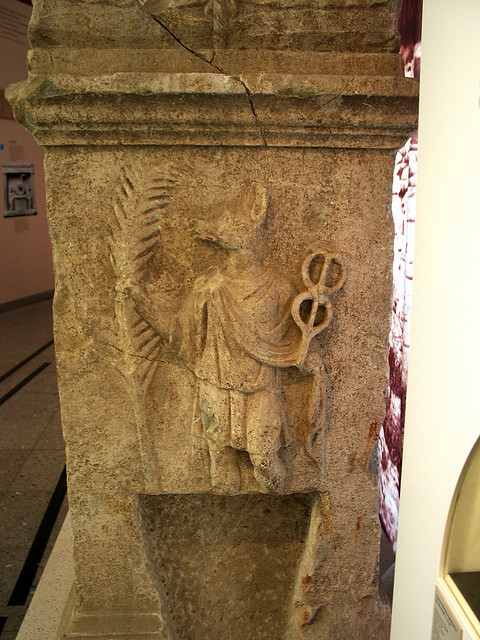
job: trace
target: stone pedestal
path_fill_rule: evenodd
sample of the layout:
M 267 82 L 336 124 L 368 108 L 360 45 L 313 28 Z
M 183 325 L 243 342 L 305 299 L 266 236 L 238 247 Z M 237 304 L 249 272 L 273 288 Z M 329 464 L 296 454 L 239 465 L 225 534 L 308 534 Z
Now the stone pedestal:
M 375 446 L 384 410 L 393 235 L 389 206 L 394 152 L 415 127 L 417 85 L 402 76 L 401 60 L 395 53 L 394 6 L 369 0 L 304 3 L 201 2 L 176 0 L 46 0 L 36 3 L 31 26 L 30 79 L 7 92 L 17 117 L 45 147 L 49 215 L 56 270 L 55 330 L 62 415 L 66 444 L 78 598 L 67 638 L 156 638 L 160 640 L 347 640 L 388 638 L 388 612 L 377 600 L 378 521 Z

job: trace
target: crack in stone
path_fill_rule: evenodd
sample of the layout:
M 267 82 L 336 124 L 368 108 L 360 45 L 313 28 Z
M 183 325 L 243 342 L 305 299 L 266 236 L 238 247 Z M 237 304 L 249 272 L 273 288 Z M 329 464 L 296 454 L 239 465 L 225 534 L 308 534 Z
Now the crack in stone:
M 135 358 L 150 362 L 166 363 L 171 363 L 171 360 L 155 357 L 146 356 L 136 353 L 132 353 L 127 349 L 123 349 L 119 346 L 107 340 L 101 338 L 92 334 L 91 337 L 96 345 L 105 347 L 109 347 L 121 355 L 128 356 L 132 358 Z
M 172 365 L 173 363 L 172 359 L 166 359 L 162 357 L 156 357 L 144 356 L 140 354 L 136 353 L 132 353 L 128 350 L 120 347 L 110 342 L 92 335 L 92 338 L 95 344 L 105 347 L 113 349 L 117 353 L 122 356 L 127 356 L 133 359 L 139 359 L 148 362 L 160 364 L 167 364 Z M 186 369 L 195 375 L 194 370 L 189 367 L 185 362 Z
M 150 14 L 153 20 L 158 24 L 183 48 L 191 54 L 198 58 L 226 77 L 232 78 L 235 81 L 240 83 L 243 87 L 250 106 L 250 110 L 257 125 L 263 142 L 263 146 L 268 147 L 264 128 L 259 118 L 254 105 L 252 93 L 246 82 L 239 77 L 230 74 L 217 64 L 214 63 L 216 52 L 214 51 L 210 60 L 200 53 L 189 47 L 184 43 L 160 20 L 156 17 Z
M 256 122 L 258 127 L 265 147 L 269 147 L 268 146 L 264 129 L 259 119 L 254 106 L 252 93 L 247 85 L 244 81 L 237 77 L 231 76 L 234 80 L 236 80 L 242 84 L 245 90 L 250 106 L 253 116 Z
M 200 59 L 225 75 L 225 71 L 213 63 L 215 56 L 215 51 L 213 54 L 212 58 L 209 60 L 202 54 L 192 49 L 182 42 L 165 24 L 156 17 L 154 15 L 150 14 L 153 20 L 163 28 L 180 46 L 196 57 Z
M 350 78 L 342 89 L 332 97 L 328 99 L 320 105 L 320 108 L 323 108 L 331 103 L 343 95 L 347 88 L 353 83 L 355 77 L 351 77 L 353 78 Z

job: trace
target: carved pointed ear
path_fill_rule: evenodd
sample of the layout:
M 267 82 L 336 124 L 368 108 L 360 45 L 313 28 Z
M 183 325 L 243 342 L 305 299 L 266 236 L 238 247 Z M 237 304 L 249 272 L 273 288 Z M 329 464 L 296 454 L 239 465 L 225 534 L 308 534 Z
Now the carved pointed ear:
M 249 200 L 251 204 L 250 215 L 252 220 L 257 222 L 259 224 L 263 221 L 266 215 L 268 202 L 268 196 L 266 186 L 258 184 L 252 187 Z

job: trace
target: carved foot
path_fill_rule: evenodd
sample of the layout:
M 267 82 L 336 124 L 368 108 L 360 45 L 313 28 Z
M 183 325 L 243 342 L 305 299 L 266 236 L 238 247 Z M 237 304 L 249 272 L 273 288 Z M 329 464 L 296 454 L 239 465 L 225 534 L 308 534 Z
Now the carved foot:
M 212 487 L 216 492 L 232 494 L 238 493 L 241 487 L 241 475 L 238 463 L 237 454 L 235 450 L 229 447 L 219 447 L 213 443 L 209 443 L 210 463 L 210 472 Z
M 260 455 L 250 454 L 250 458 L 254 469 L 254 476 L 261 489 L 269 493 L 281 493 L 285 490 L 287 479 L 287 474 L 285 466 L 277 452 L 267 455 Z

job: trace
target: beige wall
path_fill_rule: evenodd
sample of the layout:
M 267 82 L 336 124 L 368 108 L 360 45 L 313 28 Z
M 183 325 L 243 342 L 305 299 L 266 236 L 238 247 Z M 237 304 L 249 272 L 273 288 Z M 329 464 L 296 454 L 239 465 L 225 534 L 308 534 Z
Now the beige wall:
M 47 228 L 45 186 L 43 167 L 43 151 L 35 142 L 32 136 L 20 125 L 9 119 L 0 119 L 0 164 L 12 162 L 34 163 L 34 180 L 37 215 L 11 218 L 4 218 L 4 198 L 3 173 L 0 173 L 1 184 L 0 203 L 0 304 L 31 296 L 53 289 L 54 282 L 50 242 Z M 10 83 L 24 79 L 27 73 L 26 58 L 29 43 L 21 34 L 29 17 L 32 8 L 16 0 L 0 0 L 0 73 L 0 88 L 4 89 Z M 15 31 L 8 36 L 7 27 L 13 23 Z
M 480 3 L 476 0 L 424 0 L 420 95 L 418 184 L 411 339 L 399 525 L 391 640 L 429 640 L 431 636 L 435 584 L 441 571 L 442 548 L 447 519 L 456 484 L 468 455 L 479 435 L 480 341 L 479 329 L 480 301 L 478 290 L 480 223 L 479 207 L 480 127 L 479 91 L 480 65 Z
M 0 211 L 0 304 L 41 293 L 53 289 L 54 284 L 51 249 L 46 217 L 45 182 L 43 167 L 43 151 L 34 141 L 31 135 L 20 125 L 14 121 L 1 119 L 0 124 L 0 145 L 4 144 L 4 149 L 0 151 L 0 160 L 2 164 L 11 161 L 22 147 L 24 159 L 14 161 L 34 163 L 34 180 L 37 215 L 4 218 L 3 174 L 1 175 L 2 183 Z

